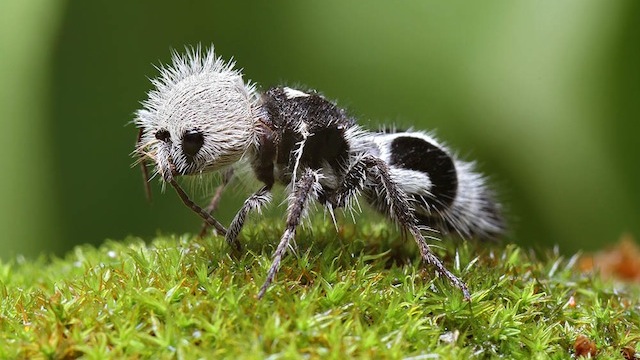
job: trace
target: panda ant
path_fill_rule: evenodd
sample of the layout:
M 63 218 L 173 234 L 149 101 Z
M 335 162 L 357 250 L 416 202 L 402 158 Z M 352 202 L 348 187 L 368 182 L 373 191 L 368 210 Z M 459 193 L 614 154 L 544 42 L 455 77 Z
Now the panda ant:
M 160 77 L 151 80 L 153 87 L 135 115 L 134 123 L 140 129 L 135 153 L 148 179 L 146 162 L 154 164 L 153 174 L 173 187 L 183 202 L 226 239 L 234 250 L 242 249 L 238 237 L 248 214 L 259 210 L 270 202 L 272 189 L 277 182 L 289 187 L 286 227 L 273 256 L 273 261 L 257 297 L 262 298 L 275 277 L 283 257 L 309 207 L 310 202 L 316 201 L 326 208 L 332 216 L 336 208 L 350 208 L 360 195 L 375 209 L 390 219 L 414 238 L 423 260 L 461 291 L 466 300 L 471 300 L 467 285 L 449 270 L 431 250 L 425 237 L 432 238 L 438 233 L 458 235 L 462 237 L 493 238 L 500 236 L 505 228 L 500 206 L 483 175 L 477 172 L 473 163 L 459 160 L 451 150 L 429 133 L 420 131 L 373 132 L 362 129 L 347 112 L 315 91 L 304 91 L 287 87 L 274 87 L 260 94 L 254 83 L 244 82 L 242 72 L 215 55 L 213 49 L 188 48 L 185 55 L 173 53 L 171 65 L 159 67 Z M 204 209 L 192 201 L 176 181 L 176 177 L 218 172 L 224 173 L 222 188 L 231 179 L 234 164 L 245 163 L 247 159 L 253 174 L 264 185 L 247 198 L 227 229 L 210 215 L 221 193 L 217 192 L 208 208 Z

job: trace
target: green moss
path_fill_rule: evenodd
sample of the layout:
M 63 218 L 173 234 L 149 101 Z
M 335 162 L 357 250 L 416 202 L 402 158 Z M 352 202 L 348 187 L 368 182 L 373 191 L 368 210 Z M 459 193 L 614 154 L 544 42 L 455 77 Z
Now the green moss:
M 318 221 L 312 229 L 300 230 L 296 255 L 286 257 L 275 282 L 260 302 L 255 297 L 269 267 L 271 254 L 282 229 L 266 223 L 247 227 L 241 238 L 249 250 L 241 259 L 233 259 L 221 238 L 198 239 L 192 236 L 160 236 L 148 244 L 134 237 L 123 241 L 108 241 L 99 248 L 80 246 L 63 259 L 0 263 L 0 358 L 198 358 L 333 357 L 344 356 L 366 358 L 484 358 L 505 355 L 517 358 L 570 358 L 575 340 L 581 333 L 594 341 L 602 358 L 619 357 L 624 347 L 636 348 L 640 335 L 639 288 L 602 281 L 599 277 L 574 271 L 573 263 L 577 257 L 566 259 L 551 251 L 540 255 L 513 245 L 466 242 L 459 243 L 443 242 L 437 250 L 449 268 L 466 280 L 472 291 L 471 305 L 462 299 L 461 293 L 420 264 L 414 244 L 386 225 L 344 226 L 339 231 Z M 576 306 L 568 304 L 572 295 Z

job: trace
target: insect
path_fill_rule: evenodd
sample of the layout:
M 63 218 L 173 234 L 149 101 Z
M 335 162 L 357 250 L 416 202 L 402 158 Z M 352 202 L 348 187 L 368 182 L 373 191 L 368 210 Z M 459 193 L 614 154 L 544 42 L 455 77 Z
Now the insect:
M 289 189 L 286 227 L 273 256 L 272 264 L 257 297 L 263 296 L 274 279 L 283 257 L 312 201 L 318 202 L 328 210 L 335 222 L 334 209 L 351 208 L 359 195 L 414 238 L 423 260 L 462 292 L 465 300 L 471 299 L 467 285 L 450 271 L 431 250 L 425 238 L 451 233 L 464 237 L 493 238 L 503 233 L 504 225 L 501 210 L 483 176 L 476 172 L 474 164 L 457 159 L 449 149 L 429 133 L 418 131 L 367 131 L 342 109 L 316 92 L 282 87 L 271 88 L 261 93 L 254 84 L 244 81 L 241 71 L 215 55 L 213 48 L 206 50 L 189 47 L 183 56 L 174 51 L 171 65 L 159 67 L 160 76 L 152 80 L 153 88 L 136 113 L 134 122 L 140 131 L 135 154 L 146 170 L 145 162 L 154 164 L 153 174 L 174 188 L 184 203 L 224 236 L 231 247 L 240 250 L 238 236 L 249 213 L 258 210 L 270 202 L 275 183 L 287 185 Z M 177 177 L 223 171 L 227 182 L 233 168 L 246 163 L 263 186 L 247 198 L 227 229 L 210 215 L 211 208 L 204 209 L 192 201 L 176 181 Z

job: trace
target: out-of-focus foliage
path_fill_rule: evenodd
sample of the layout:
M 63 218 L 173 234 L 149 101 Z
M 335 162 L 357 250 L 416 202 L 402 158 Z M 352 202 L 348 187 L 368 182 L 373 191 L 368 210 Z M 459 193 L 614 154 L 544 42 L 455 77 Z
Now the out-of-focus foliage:
M 640 169 L 635 142 L 640 125 L 640 49 L 636 44 L 640 29 L 640 4 L 636 1 L 488 1 L 340 2 L 201 3 L 160 1 L 114 2 L 7 0 L 0 5 L 0 117 L 3 126 L 0 222 L 0 256 L 68 250 L 73 244 L 136 235 L 148 237 L 159 230 L 163 232 L 197 231 L 198 220 L 170 191 L 163 195 L 154 181 L 155 202 L 145 203 L 139 172 L 129 168 L 136 130 L 128 124 L 158 70 L 152 66 L 169 61 L 171 50 L 194 44 L 215 44 L 219 55 L 235 58 L 248 77 L 265 87 L 282 83 L 313 87 L 346 107 L 366 125 L 376 129 L 381 122 L 437 130 L 437 134 L 468 159 L 476 159 L 490 176 L 508 207 L 515 241 L 538 245 L 559 244 L 563 251 L 599 247 L 628 230 L 640 235 Z M 228 222 L 248 190 L 238 186 L 235 197 L 230 192 L 223 201 L 222 222 Z

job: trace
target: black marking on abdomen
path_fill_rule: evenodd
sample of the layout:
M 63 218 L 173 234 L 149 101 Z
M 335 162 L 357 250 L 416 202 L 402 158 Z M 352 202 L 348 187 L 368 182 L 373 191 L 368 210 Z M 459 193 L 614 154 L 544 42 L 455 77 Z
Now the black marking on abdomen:
M 424 201 L 428 204 L 432 204 L 437 209 L 443 209 L 449 207 L 455 199 L 457 193 L 458 183 L 454 162 L 450 156 L 437 146 L 417 137 L 405 136 L 401 136 L 394 139 L 391 144 L 391 149 L 390 164 L 397 167 L 421 172 L 427 174 L 432 184 L 430 191 L 432 195 L 409 194 L 417 200 Z

